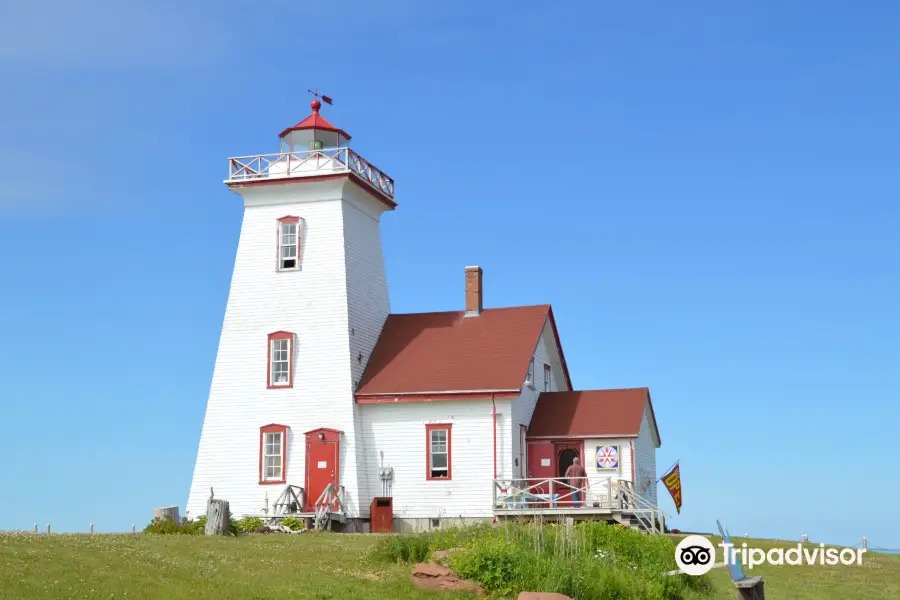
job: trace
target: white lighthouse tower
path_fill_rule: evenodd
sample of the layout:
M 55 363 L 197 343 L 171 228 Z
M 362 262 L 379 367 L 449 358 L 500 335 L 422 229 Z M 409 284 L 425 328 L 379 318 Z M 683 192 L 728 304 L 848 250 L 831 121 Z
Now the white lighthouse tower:
M 378 466 L 363 449 L 353 393 L 390 310 L 379 228 L 381 214 L 395 208 L 393 181 L 349 148 L 350 136 L 320 115 L 321 104 L 316 93 L 310 117 L 281 132 L 281 153 L 229 159 L 228 187 L 244 200 L 244 218 L 187 508 L 192 516 L 204 514 L 211 487 L 217 497 L 227 499 L 235 516 L 273 512 L 275 500 L 290 488 L 297 499 L 293 512 L 314 512 L 316 501 L 330 490 L 341 497 L 348 517 L 358 516 L 371 494 L 365 488 L 366 472 Z

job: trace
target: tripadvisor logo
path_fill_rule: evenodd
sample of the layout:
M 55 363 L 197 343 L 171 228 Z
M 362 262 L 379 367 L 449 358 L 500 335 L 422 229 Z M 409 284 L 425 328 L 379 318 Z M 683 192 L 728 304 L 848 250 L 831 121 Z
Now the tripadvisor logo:
M 760 548 L 751 548 L 744 542 L 740 548 L 735 548 L 733 543 L 722 542 L 718 545 L 722 550 L 724 564 L 733 564 L 738 561 L 751 569 L 762 564 L 775 565 L 785 565 L 834 566 L 838 564 L 849 566 L 862 564 L 862 556 L 868 550 L 848 548 L 825 548 L 824 543 L 815 548 L 801 544 L 788 548 L 773 548 L 767 551 Z M 683 539 L 675 549 L 676 564 L 682 572 L 691 575 L 703 575 L 712 569 L 715 564 L 716 552 L 712 543 L 705 537 L 693 535 Z

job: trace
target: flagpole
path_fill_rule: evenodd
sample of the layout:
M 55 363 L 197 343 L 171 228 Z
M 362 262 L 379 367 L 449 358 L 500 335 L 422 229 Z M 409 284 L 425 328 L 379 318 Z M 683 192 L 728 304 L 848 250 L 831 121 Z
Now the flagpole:
M 677 459 L 669 468 L 665 470 L 663 475 L 659 477 L 656 481 L 658 483 L 664 476 L 670 472 L 672 468 L 679 464 L 680 459 Z

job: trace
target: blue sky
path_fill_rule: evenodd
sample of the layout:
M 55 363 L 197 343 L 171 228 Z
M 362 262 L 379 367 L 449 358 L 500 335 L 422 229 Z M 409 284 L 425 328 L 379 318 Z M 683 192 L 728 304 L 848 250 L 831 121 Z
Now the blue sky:
M 248 14 L 246 2 L 189 3 L 94 0 L 87 9 L 57 0 L 37 4 L 0 0 L 0 132 L 0 530 L 50 524 L 60 530 L 120 531 L 148 522 L 153 507 L 186 502 L 241 222 L 241 202 L 222 185 L 229 156 L 277 151 L 277 132 L 308 115 L 308 87 L 318 87 L 337 100 L 325 116 L 354 135 L 354 147 L 396 179 L 399 209 L 382 221 L 392 309 L 401 312 L 460 309 L 464 265 L 484 267 L 486 306 L 552 303 L 574 383 L 579 388 L 650 386 L 663 438 L 659 469 L 681 459 L 685 509 L 671 526 L 712 532 L 718 517 L 735 533 L 854 544 L 864 535 L 879 546 L 900 547 L 900 521 L 887 510 L 900 493 L 897 436 L 900 413 L 900 341 L 898 265 L 900 130 L 900 7 L 891 2 L 683 2 L 581 3 L 461 2 L 305 3 L 272 1 Z

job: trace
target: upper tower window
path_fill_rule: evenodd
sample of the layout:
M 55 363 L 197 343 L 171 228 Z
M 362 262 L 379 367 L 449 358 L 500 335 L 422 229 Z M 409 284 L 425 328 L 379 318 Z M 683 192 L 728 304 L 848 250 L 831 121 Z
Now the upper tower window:
M 293 347 L 293 333 L 281 331 L 269 334 L 268 339 L 268 380 L 267 384 L 268 388 L 283 387 L 292 387 Z
M 292 217 L 288 216 L 278 220 L 278 270 L 294 270 L 298 268 L 299 262 L 300 236 L 299 228 L 300 224 L 298 217 Z

